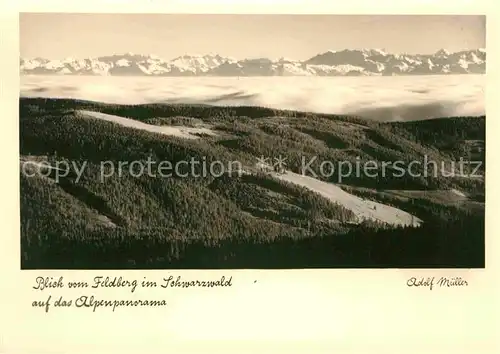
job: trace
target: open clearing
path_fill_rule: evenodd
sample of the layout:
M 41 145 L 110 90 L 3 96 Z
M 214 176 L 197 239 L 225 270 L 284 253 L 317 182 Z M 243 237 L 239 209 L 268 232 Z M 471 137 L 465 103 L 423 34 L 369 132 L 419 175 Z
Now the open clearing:
M 283 173 L 271 172 L 272 168 L 261 164 L 257 164 L 257 168 L 265 169 L 268 173 L 276 178 L 304 187 L 319 194 L 333 202 L 343 206 L 355 213 L 358 219 L 357 222 L 359 223 L 367 219 L 398 226 L 409 226 L 418 227 L 424 222 L 415 216 L 395 207 L 372 201 L 361 198 L 347 192 L 334 184 L 321 181 L 315 178 L 287 171 Z
M 83 117 L 99 119 L 119 124 L 126 127 L 132 128 L 165 135 L 174 136 L 187 139 L 195 139 L 199 138 L 198 134 L 215 135 L 215 132 L 206 128 L 197 128 L 181 126 L 159 126 L 147 124 L 128 118 L 93 111 L 79 110 L 76 112 Z

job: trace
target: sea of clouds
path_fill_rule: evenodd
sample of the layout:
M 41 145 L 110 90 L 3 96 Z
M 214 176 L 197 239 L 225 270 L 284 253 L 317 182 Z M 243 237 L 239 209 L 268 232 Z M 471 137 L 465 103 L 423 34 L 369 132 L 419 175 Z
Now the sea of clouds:
M 352 114 L 382 121 L 413 120 L 453 116 L 477 116 L 485 114 L 485 96 L 484 92 L 486 80 L 484 75 L 361 77 L 162 77 L 58 76 L 27 76 L 20 79 L 22 97 L 62 97 L 121 104 L 160 103 L 191 103 L 217 105 L 247 105 L 321 113 L 344 114 Z

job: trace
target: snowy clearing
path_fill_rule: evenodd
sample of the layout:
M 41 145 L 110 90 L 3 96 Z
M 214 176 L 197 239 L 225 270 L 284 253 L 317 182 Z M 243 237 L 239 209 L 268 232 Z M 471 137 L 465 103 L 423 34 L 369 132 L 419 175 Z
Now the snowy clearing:
M 314 178 L 287 171 L 283 174 L 272 172 L 267 172 L 271 175 L 279 179 L 305 187 L 336 203 L 341 205 L 355 213 L 358 219 L 358 223 L 368 219 L 394 225 L 419 227 L 423 221 L 415 216 L 397 208 L 380 203 L 360 198 L 345 191 L 339 187 L 331 183 L 324 182 Z
M 128 118 L 92 111 L 80 110 L 76 112 L 83 116 L 107 121 L 119 124 L 123 126 L 165 135 L 174 136 L 189 139 L 197 139 L 200 137 L 197 134 L 215 135 L 215 132 L 206 128 L 198 128 L 179 126 L 159 126 L 147 124 Z

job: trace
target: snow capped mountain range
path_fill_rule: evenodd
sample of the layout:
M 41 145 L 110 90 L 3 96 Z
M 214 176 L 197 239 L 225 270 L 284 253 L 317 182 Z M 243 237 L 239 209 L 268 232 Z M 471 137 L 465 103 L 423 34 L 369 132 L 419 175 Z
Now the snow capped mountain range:
M 433 54 L 390 54 L 378 49 L 330 51 L 316 55 L 304 61 L 281 58 L 274 60 L 266 58 L 255 58 L 239 60 L 214 54 L 200 55 L 184 55 L 168 61 L 157 56 L 129 53 L 82 59 L 68 58 L 61 60 L 51 60 L 43 58 L 20 59 L 20 74 L 25 75 L 100 75 L 123 76 L 378 76 L 411 75 L 468 74 L 484 74 L 486 70 L 486 50 L 482 48 L 451 53 L 443 48 Z

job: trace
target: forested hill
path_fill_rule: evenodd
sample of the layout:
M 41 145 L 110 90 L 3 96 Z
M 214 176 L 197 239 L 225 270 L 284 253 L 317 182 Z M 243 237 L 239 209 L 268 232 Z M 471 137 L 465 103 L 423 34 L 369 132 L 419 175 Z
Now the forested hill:
M 309 166 L 317 172 L 320 161 L 362 161 L 420 161 L 425 157 L 449 163 L 464 155 L 484 159 L 485 117 L 461 117 L 402 123 L 379 123 L 356 117 L 314 114 L 254 107 L 218 107 L 199 105 L 113 105 L 75 100 L 20 98 L 20 135 L 21 167 L 25 162 L 63 161 L 86 167 L 79 179 L 73 174 L 56 178 L 55 170 L 45 176 L 30 176 L 20 173 L 22 262 L 23 268 L 160 268 L 359 267 L 460 266 L 481 267 L 484 263 L 484 178 L 429 176 L 345 176 L 340 182 L 337 175 L 317 176 L 319 180 L 337 185 L 352 195 L 393 207 L 413 215 L 424 222 L 420 228 L 397 226 L 374 220 L 360 220 L 351 206 L 334 201 L 318 192 L 282 179 L 254 167 L 258 157 L 286 157 L 286 171 L 300 173 L 303 158 L 316 161 Z M 148 159 L 173 163 L 194 159 L 200 161 L 241 162 L 245 173 L 241 175 L 172 176 L 168 178 L 114 174 L 102 181 L 101 162 L 144 161 Z M 168 134 L 138 129 L 82 114 L 89 111 L 124 117 L 174 133 Z

